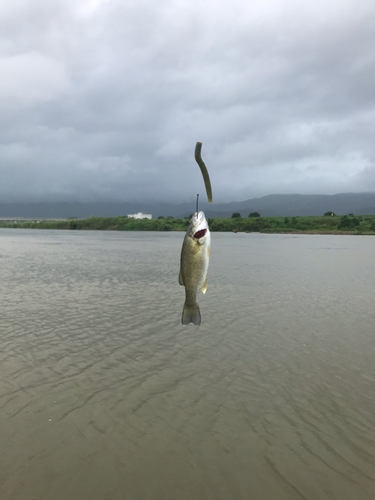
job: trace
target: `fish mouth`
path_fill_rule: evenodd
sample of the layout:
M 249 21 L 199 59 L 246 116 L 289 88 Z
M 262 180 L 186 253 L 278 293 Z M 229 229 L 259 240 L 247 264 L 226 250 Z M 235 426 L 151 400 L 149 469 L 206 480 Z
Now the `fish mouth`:
M 203 237 L 203 235 L 204 237 L 207 231 L 207 229 L 203 229 L 198 231 L 194 234 L 194 238 L 197 239 L 199 239 Z

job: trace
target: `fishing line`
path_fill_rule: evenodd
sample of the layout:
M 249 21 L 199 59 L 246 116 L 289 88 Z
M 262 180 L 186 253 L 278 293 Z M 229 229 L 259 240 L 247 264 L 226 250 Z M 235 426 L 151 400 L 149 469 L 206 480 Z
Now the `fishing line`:
M 199 194 L 197 194 L 196 203 L 196 213 L 198 213 L 198 204 Z

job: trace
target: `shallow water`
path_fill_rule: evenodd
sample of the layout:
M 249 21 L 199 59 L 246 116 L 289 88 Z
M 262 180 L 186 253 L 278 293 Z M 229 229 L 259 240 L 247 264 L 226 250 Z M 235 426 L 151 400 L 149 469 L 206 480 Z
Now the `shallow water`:
M 367 500 L 375 497 L 375 377 L 374 238 L 357 236 L 277 235 L 213 233 L 207 295 L 200 294 L 202 326 L 180 326 L 184 289 L 178 285 L 179 256 L 183 233 L 144 233 L 18 230 L 0 229 L 0 275 L 2 300 L 0 318 L 0 491 L 2 500 L 149 500 L 236 499 L 267 500 Z

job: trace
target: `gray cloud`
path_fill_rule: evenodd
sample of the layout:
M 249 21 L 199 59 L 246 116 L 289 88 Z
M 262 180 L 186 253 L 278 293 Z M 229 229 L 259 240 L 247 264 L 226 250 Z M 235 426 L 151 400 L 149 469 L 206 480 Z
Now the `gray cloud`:
M 0 6 L 0 27 L 3 37 L 0 43 L 0 199 L 4 201 L 39 200 L 125 200 L 141 198 L 183 201 L 205 190 L 194 158 L 195 141 L 203 141 L 203 157 L 209 169 L 215 201 L 237 200 L 273 193 L 329 193 L 375 190 L 375 4 L 371 1 L 326 0 L 307 3 L 294 0 L 244 3 L 237 0 L 231 2 L 133 1 L 37 1 L 17 0 Z

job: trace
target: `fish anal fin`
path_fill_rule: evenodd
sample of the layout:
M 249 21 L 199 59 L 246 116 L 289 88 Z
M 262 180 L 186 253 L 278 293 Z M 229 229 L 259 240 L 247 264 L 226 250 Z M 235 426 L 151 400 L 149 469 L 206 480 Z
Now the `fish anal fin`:
M 182 276 L 181 270 L 180 268 L 179 275 L 179 284 L 183 286 L 184 286 L 184 284 Z
M 203 293 L 206 293 L 207 287 L 207 277 L 206 277 L 203 285 L 201 290 L 202 290 Z

